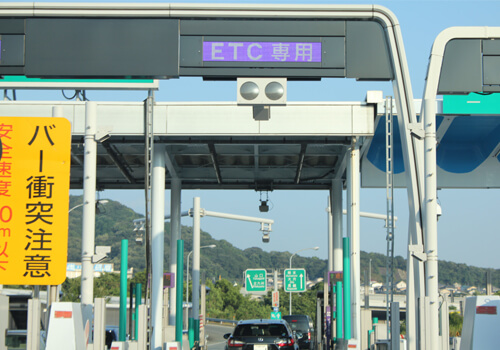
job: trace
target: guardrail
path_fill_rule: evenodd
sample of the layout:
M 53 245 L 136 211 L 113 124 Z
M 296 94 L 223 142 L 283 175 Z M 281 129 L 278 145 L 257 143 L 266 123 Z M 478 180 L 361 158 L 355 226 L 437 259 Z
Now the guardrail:
M 234 320 L 224 319 L 210 318 L 206 318 L 207 321 L 210 322 L 224 324 L 230 324 L 234 325 L 239 321 Z

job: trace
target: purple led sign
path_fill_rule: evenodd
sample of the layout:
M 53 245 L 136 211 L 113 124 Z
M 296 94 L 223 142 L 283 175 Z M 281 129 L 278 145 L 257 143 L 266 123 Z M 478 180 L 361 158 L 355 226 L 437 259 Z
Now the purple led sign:
M 321 62 L 321 42 L 238 42 L 219 41 L 215 42 L 203 42 L 203 62 L 282 62 L 305 63 Z

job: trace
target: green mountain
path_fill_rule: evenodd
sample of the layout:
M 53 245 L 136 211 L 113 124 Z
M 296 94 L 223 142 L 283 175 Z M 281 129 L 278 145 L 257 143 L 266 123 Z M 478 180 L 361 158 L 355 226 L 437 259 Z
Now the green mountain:
M 249 248 L 242 250 L 235 247 L 226 240 L 215 240 L 209 233 L 201 231 L 201 246 L 215 244 L 216 248 L 203 250 L 200 263 L 206 273 L 207 278 L 220 278 L 241 282 L 244 271 L 249 268 L 284 269 L 288 266 L 291 252 L 266 252 L 256 247 Z M 121 239 L 129 239 L 129 267 L 133 267 L 137 271 L 145 270 L 146 260 L 145 245 L 135 244 L 136 232 L 134 232 L 133 220 L 142 217 L 131 209 L 115 201 L 110 200 L 106 205 L 99 205 L 100 214 L 96 215 L 96 232 L 95 245 L 111 246 L 111 253 L 105 263 L 114 263 L 115 270 L 119 270 Z M 456 283 L 483 288 L 486 284 L 486 269 L 445 261 L 439 261 L 439 278 L 440 284 L 449 285 Z M 81 262 L 82 207 L 72 210 L 69 216 L 68 262 Z M 361 252 L 361 273 L 368 272 L 371 259 L 371 272 L 372 280 L 385 282 L 386 259 L 384 254 Z M 324 277 L 327 267 L 327 261 L 315 257 L 309 258 L 294 256 L 294 266 L 301 266 L 305 268 L 310 279 Z M 394 261 L 396 282 L 406 279 L 406 260 L 400 256 L 396 256 Z M 181 235 L 184 242 L 184 250 L 185 262 L 188 252 L 192 251 L 192 227 L 182 226 Z M 165 244 L 164 266 L 168 270 L 170 246 L 170 223 L 165 223 Z M 493 286 L 500 287 L 500 270 L 492 270 L 492 278 Z M 70 208 L 82 203 L 82 196 L 70 196 Z

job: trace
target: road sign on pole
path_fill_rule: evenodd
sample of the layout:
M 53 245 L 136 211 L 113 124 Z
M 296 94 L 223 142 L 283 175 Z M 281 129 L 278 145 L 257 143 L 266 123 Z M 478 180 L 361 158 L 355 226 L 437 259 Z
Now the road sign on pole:
M 306 276 L 305 269 L 285 269 L 284 276 L 284 286 L 285 292 L 302 292 L 306 290 Z
M 328 284 L 329 286 L 334 285 L 339 281 L 342 282 L 343 280 L 343 271 L 329 271 L 328 274 Z
M 266 288 L 267 274 L 265 269 L 249 269 L 245 271 L 245 287 L 247 292 L 265 292 Z
M 271 312 L 271 319 L 279 319 L 283 318 L 281 316 L 281 312 Z
M 273 291 L 272 294 L 272 307 L 274 308 L 278 308 L 279 306 L 279 291 Z

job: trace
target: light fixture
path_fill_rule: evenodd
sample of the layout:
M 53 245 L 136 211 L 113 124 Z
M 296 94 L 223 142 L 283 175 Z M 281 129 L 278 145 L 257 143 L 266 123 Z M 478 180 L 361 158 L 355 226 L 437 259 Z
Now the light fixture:
M 251 78 L 237 78 L 237 103 L 240 105 L 285 105 L 287 92 L 286 86 L 287 80 L 286 78 L 258 78 L 255 77 Z
M 440 204 L 438 202 L 436 209 L 437 218 L 438 222 L 439 220 L 442 215 L 442 208 Z
M 260 91 L 258 85 L 252 81 L 248 81 L 243 83 L 240 87 L 239 91 L 241 96 L 244 100 L 250 101 L 254 100 L 258 96 Z
M 266 85 L 265 89 L 265 93 L 266 97 L 273 101 L 277 101 L 284 97 L 285 90 L 284 86 L 280 83 L 273 81 Z
M 237 101 L 238 105 L 252 106 L 253 110 L 253 119 L 257 121 L 265 121 L 270 119 L 270 107 L 279 105 L 283 106 L 286 105 L 286 99 L 287 91 L 286 86 L 287 78 L 254 78 L 237 78 Z
M 105 204 L 109 202 L 110 201 L 105 199 L 103 200 L 98 199 L 95 203 L 95 211 L 96 215 L 98 215 L 106 212 L 105 208 L 102 205 L 102 204 Z M 99 205 L 100 204 L 101 204 L 101 206 Z
M 270 234 L 268 232 L 264 232 L 262 238 L 263 243 L 269 243 L 270 239 Z
M 135 242 L 139 245 L 142 245 L 144 240 L 144 236 L 142 232 L 140 231 L 145 231 L 145 219 L 137 219 L 133 220 L 134 227 L 133 231 L 136 232 Z
M 135 238 L 135 241 L 137 245 L 142 245 L 143 243 L 143 234 L 137 234 Z
M 134 227 L 133 231 L 144 231 L 145 229 L 145 219 L 143 218 L 139 219 L 137 219 L 133 220 Z
M 261 204 L 259 206 L 259 211 L 262 212 L 267 212 L 269 211 L 269 207 L 267 203 L 267 199 L 266 201 L 260 201 Z
M 266 190 L 266 198 L 264 201 L 262 198 L 262 191 L 260 192 L 260 196 L 259 203 L 260 201 L 259 210 L 261 212 L 267 212 L 269 211 L 269 207 L 267 203 L 268 203 L 269 199 L 268 197 L 268 193 Z

